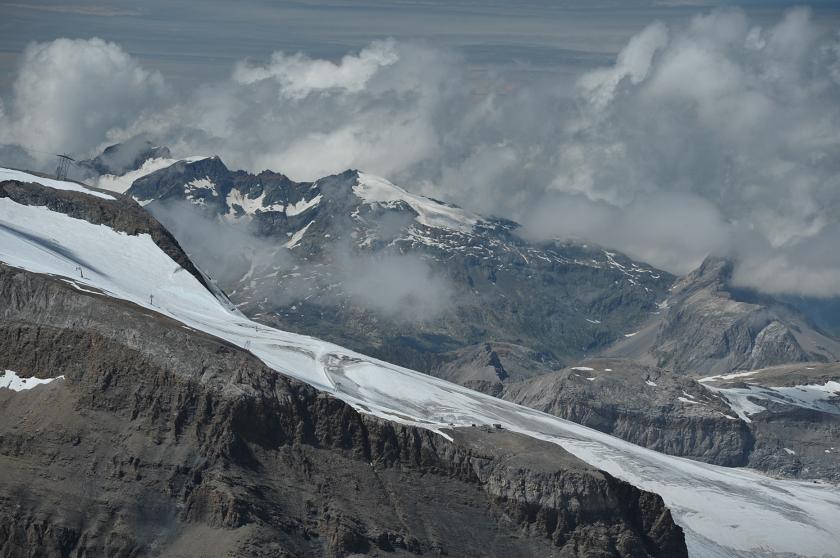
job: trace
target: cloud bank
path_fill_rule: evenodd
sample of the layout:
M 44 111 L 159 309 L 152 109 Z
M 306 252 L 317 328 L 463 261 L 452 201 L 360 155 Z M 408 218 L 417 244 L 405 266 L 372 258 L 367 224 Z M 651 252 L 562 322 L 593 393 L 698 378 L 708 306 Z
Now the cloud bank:
M 675 273 L 686 273 L 710 253 L 735 257 L 737 282 L 769 292 L 840 296 L 840 156 L 840 34 L 819 34 L 807 9 L 793 9 L 768 28 L 757 25 L 739 11 L 716 11 L 699 15 L 683 27 L 654 22 L 631 39 L 609 67 L 592 69 L 571 82 L 543 76 L 527 82 L 501 71 L 476 78 L 458 55 L 431 46 L 382 40 L 333 62 L 277 51 L 266 62 L 243 60 L 215 83 L 202 84 L 185 96 L 175 97 L 157 73 L 147 71 L 117 45 L 96 39 L 32 44 L 23 55 L 13 97 L 0 107 L 0 142 L 41 150 L 92 151 L 108 143 L 141 135 L 170 146 L 177 155 L 220 154 L 230 166 L 256 171 L 268 168 L 305 180 L 355 167 L 384 176 L 401 185 L 482 212 L 508 217 L 524 223 L 524 234 L 538 238 L 580 239 L 613 247 Z

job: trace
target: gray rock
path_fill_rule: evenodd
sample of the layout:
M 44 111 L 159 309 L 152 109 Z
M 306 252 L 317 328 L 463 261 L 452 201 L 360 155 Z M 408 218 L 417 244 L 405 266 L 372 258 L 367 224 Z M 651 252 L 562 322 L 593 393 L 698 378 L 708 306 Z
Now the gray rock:
M 27 376 L 52 377 L 60 373 L 66 378 L 25 392 L 0 391 L 0 537 L 4 556 L 85 554 L 119 556 L 172 555 L 400 555 L 419 554 L 467 556 L 687 556 L 683 536 L 659 497 L 639 490 L 585 464 L 557 446 L 511 433 L 464 429 L 453 433 L 453 443 L 426 431 L 363 416 L 341 402 L 273 372 L 244 351 L 125 302 L 76 290 L 61 281 L 0 265 L 0 366 Z
M 405 201 L 368 204 L 353 192 L 359 173 L 351 171 L 302 184 L 267 170 L 257 175 L 228 170 L 217 157 L 191 163 L 182 162 L 137 180 L 126 193 L 141 201 L 173 231 L 201 267 L 217 278 L 245 314 L 281 328 L 330 340 L 382 359 L 426 371 L 446 361 L 445 353 L 488 340 L 526 345 L 560 360 L 575 359 L 610 343 L 645 320 L 674 278 L 666 273 L 590 245 L 528 242 L 516 235 L 517 224 L 503 219 L 475 216 L 475 227 L 463 229 L 422 224 L 417 211 Z M 382 261 L 401 262 L 400 257 L 420 261 L 426 277 L 415 278 L 422 298 L 410 293 L 388 303 L 365 283 L 375 279 L 364 273 Z M 251 260 L 231 256 L 229 244 L 207 242 L 207 236 L 234 237 L 230 224 L 248 225 L 255 236 L 238 251 L 247 256 L 253 245 L 270 247 Z M 214 225 L 205 236 L 193 237 L 184 215 L 209 215 Z M 426 198 L 425 203 L 457 213 L 462 210 Z M 431 293 L 422 283 L 432 277 L 440 289 Z M 293 238 L 299 239 L 291 250 L 281 248 Z
M 826 362 L 840 360 L 840 342 L 821 332 L 796 310 L 768 296 L 731 286 L 732 262 L 717 258 L 708 258 L 700 268 L 675 283 L 663 308 L 636 333 L 602 352 L 604 356 L 635 358 L 644 363 L 671 369 L 679 373 L 705 375 L 755 369 L 787 363 L 818 361 Z

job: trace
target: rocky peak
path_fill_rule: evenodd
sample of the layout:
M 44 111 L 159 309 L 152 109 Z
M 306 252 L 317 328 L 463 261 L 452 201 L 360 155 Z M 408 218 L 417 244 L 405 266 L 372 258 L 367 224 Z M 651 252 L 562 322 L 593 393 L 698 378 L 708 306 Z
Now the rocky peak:
M 167 147 L 155 145 L 150 141 L 138 138 L 106 147 L 102 153 L 92 159 L 81 161 L 77 165 L 91 170 L 100 175 L 121 175 L 127 172 L 138 169 L 149 159 L 162 158 L 171 158 L 171 152 Z
M 672 295 L 686 295 L 704 288 L 711 288 L 715 290 L 722 290 L 728 285 L 731 279 L 734 266 L 733 262 L 729 259 L 715 256 L 707 256 L 699 267 L 682 278 L 675 283 L 672 289 Z

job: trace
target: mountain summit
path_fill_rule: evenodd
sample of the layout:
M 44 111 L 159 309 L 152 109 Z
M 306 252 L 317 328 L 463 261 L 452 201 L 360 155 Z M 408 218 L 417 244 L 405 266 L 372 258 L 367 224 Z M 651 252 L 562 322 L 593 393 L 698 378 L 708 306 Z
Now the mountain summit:
M 135 180 L 127 192 L 171 228 L 202 267 L 218 279 L 243 311 L 273 325 L 332 340 L 391 361 L 427 370 L 453 350 L 490 340 L 522 344 L 564 360 L 593 352 L 633 330 L 657 308 L 673 278 L 668 274 L 598 247 L 576 244 L 530 242 L 516 235 L 518 224 L 502 219 L 480 216 L 443 202 L 411 193 L 381 178 L 354 170 L 308 182 L 296 182 L 279 173 L 264 171 L 256 175 L 228 169 L 218 157 L 176 163 Z M 194 238 L 180 225 L 198 214 L 213 221 L 220 236 L 234 239 L 233 229 L 247 227 L 250 237 L 239 247 L 220 242 L 216 251 L 206 237 Z M 255 247 L 266 247 L 253 257 Z

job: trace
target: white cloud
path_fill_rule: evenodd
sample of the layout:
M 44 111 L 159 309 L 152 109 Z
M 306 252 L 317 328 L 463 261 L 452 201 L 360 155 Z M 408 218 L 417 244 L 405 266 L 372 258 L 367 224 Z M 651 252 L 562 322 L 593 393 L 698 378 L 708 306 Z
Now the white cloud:
M 14 96 L 2 119 L 0 141 L 49 152 L 77 151 L 86 150 L 106 140 L 110 131 L 130 124 L 144 111 L 160 102 L 165 93 L 162 77 L 157 73 L 144 70 L 137 61 L 122 50 L 118 45 L 94 38 L 89 40 L 58 39 L 48 43 L 32 43 L 23 52 L 18 75 L 14 85 Z
M 486 73 L 476 80 L 459 57 L 427 45 L 380 41 L 333 62 L 279 51 L 265 64 L 242 61 L 230 75 L 165 104 L 165 84 L 114 45 L 100 41 L 60 41 L 32 46 L 23 57 L 13 99 L 5 104 L 3 141 L 41 149 L 93 150 L 107 138 L 127 138 L 143 133 L 183 154 L 219 153 L 230 166 L 258 171 L 269 168 L 306 180 L 356 167 L 472 209 L 524 221 L 531 234 L 580 238 L 607 244 L 674 272 L 684 272 L 710 252 L 733 254 L 744 262 L 739 280 L 770 290 L 840 295 L 840 260 L 838 251 L 825 249 L 820 262 L 808 261 L 822 278 L 817 285 L 795 254 L 824 242 L 840 218 L 840 36 L 820 34 L 806 9 L 795 9 L 770 26 L 758 26 L 738 10 L 711 11 L 682 26 L 653 23 L 629 41 L 612 66 L 591 71 L 572 84 L 550 76 L 523 83 L 522 74 Z M 772 262 L 773 273 L 758 273 L 760 261 Z
M 281 52 L 274 53 L 269 64 L 264 66 L 254 65 L 247 62 L 241 62 L 236 65 L 233 75 L 233 80 L 242 84 L 249 84 L 270 79 L 276 81 L 280 86 L 281 93 L 289 98 L 300 99 L 313 92 L 328 90 L 344 90 L 350 92 L 360 92 L 367 86 L 368 82 L 381 68 L 396 63 L 399 58 L 394 40 L 375 41 L 356 55 L 345 55 L 339 63 L 323 60 L 314 60 L 300 53 L 291 55 Z

